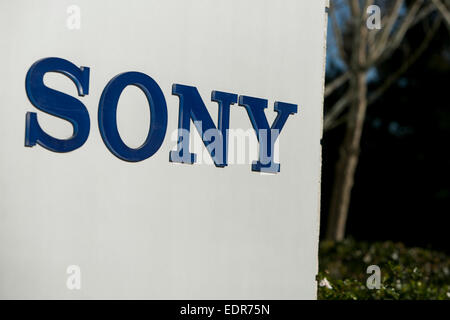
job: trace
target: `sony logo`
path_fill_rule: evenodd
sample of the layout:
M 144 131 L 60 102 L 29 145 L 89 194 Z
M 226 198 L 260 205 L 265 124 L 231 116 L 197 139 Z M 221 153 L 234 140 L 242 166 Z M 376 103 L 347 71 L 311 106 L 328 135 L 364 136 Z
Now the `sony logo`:
M 274 102 L 274 109 L 277 115 L 270 127 L 264 111 L 269 103 L 266 99 L 219 91 L 211 91 L 211 100 L 218 103 L 218 118 L 216 127 L 196 87 L 173 83 L 172 94 L 179 97 L 178 133 L 177 150 L 170 151 L 169 161 L 181 163 L 192 164 L 196 162 L 196 155 L 189 152 L 189 139 L 190 125 L 192 120 L 216 167 L 227 167 L 228 134 L 230 115 L 230 106 L 236 104 L 245 108 L 259 142 L 259 159 L 252 164 L 252 171 L 276 173 L 280 171 L 280 165 L 274 162 L 273 151 L 275 143 L 290 115 L 297 113 L 297 105 L 283 102 Z M 156 153 L 161 146 L 165 137 L 167 126 L 167 109 L 165 97 L 159 85 L 149 76 L 143 73 L 134 71 L 121 73 L 110 80 L 102 92 L 98 108 L 98 126 L 105 145 L 115 156 L 125 161 L 136 162 L 144 160 Z M 69 152 L 81 147 L 88 138 L 90 130 L 90 117 L 85 105 L 78 99 L 44 85 L 44 75 L 49 72 L 58 72 L 70 78 L 76 86 L 79 96 L 89 95 L 89 79 L 90 69 L 86 67 L 78 67 L 69 61 L 59 58 L 51 57 L 39 60 L 31 66 L 26 76 L 26 92 L 31 103 L 38 109 L 59 118 L 69 121 L 73 127 L 73 135 L 67 139 L 58 139 L 46 133 L 39 125 L 36 112 L 27 112 L 26 117 L 25 146 L 31 147 L 38 144 L 47 149 L 56 152 Z M 130 148 L 122 140 L 118 131 L 116 117 L 118 102 L 122 92 L 128 85 L 134 85 L 141 89 L 147 97 L 151 115 L 150 125 L 146 141 L 138 148 Z

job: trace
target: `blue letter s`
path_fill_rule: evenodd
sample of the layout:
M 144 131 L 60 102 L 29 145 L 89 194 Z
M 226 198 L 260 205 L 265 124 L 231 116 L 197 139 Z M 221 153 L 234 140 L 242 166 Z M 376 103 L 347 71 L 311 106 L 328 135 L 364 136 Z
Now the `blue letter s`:
M 68 139 L 58 139 L 51 136 L 44 132 L 37 121 L 37 114 L 33 112 L 26 112 L 26 121 L 25 146 L 33 147 L 36 143 L 54 152 L 67 152 L 75 150 L 84 144 L 88 137 L 90 129 L 90 123 L 89 114 L 85 106 L 78 100 L 73 97 L 45 86 L 43 81 L 44 75 L 48 72 L 56 72 L 64 74 L 74 82 L 80 96 L 87 95 L 89 90 L 89 67 L 81 67 L 79 68 L 72 63 L 66 60 L 58 58 L 44 58 L 34 63 L 30 68 L 26 77 L 26 92 L 31 103 L 38 109 L 45 112 L 70 122 L 73 127 L 73 135 Z

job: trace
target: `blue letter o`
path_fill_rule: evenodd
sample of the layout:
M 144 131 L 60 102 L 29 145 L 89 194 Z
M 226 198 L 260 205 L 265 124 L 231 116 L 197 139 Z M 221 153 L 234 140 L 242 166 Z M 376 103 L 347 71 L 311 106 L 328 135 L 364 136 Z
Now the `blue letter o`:
M 102 93 L 99 104 L 98 115 L 99 129 L 103 140 L 108 149 L 116 156 L 124 161 L 136 162 L 144 160 L 156 153 L 162 144 L 164 139 L 167 127 L 167 108 L 165 99 L 162 91 L 158 85 L 152 78 L 145 74 L 138 72 L 126 72 L 118 75 L 109 81 Z M 116 118 L 118 101 L 122 92 L 128 85 L 134 85 L 141 89 L 146 95 L 150 108 L 151 118 L 149 131 L 145 142 L 138 148 L 134 149 L 127 146 L 122 140 L 118 131 Z

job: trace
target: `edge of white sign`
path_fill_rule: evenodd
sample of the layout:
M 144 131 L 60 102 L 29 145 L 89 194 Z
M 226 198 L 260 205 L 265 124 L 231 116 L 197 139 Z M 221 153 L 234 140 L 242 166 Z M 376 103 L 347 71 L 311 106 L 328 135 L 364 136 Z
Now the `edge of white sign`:
M 316 242 L 317 249 L 316 274 L 320 273 L 319 272 L 319 259 L 320 227 L 321 223 L 320 219 L 321 207 L 321 194 L 322 172 L 322 147 L 323 131 L 323 127 L 324 117 L 322 116 L 320 125 L 321 129 L 320 142 L 321 145 L 319 159 L 320 159 L 319 172 L 319 176 L 318 201 L 318 210 L 316 214 L 318 215 L 318 221 L 316 233 L 317 235 L 317 244 Z M 326 61 L 327 40 L 328 20 L 328 15 L 330 4 L 330 0 L 324 0 L 324 15 L 325 13 L 324 22 L 324 32 L 323 34 L 324 38 L 323 51 L 323 58 L 322 81 L 322 114 L 324 111 L 324 101 L 325 83 Z M 317 299 L 317 289 L 315 298 Z

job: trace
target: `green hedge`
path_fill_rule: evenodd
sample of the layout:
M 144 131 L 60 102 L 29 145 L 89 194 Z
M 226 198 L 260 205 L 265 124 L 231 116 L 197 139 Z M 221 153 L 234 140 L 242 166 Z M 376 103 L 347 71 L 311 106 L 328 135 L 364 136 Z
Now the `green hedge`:
M 327 242 L 321 242 L 319 252 L 318 299 L 347 299 L 358 300 L 381 299 L 418 299 L 422 300 L 435 299 L 450 299 L 450 257 L 442 253 L 418 248 L 408 248 L 400 243 L 385 242 L 381 243 L 373 243 L 357 242 L 350 239 L 339 243 Z M 366 270 L 369 265 L 378 265 L 381 270 L 381 289 L 367 289 L 366 280 L 372 274 L 367 274 Z

